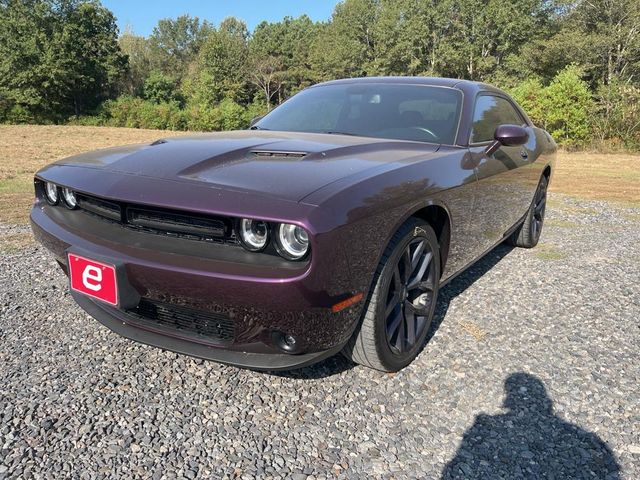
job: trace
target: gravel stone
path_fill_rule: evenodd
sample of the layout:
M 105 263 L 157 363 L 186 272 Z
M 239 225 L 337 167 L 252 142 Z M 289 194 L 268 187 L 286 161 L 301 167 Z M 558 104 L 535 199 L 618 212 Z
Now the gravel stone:
M 49 254 L 39 246 L 0 251 L 0 479 L 7 478 L 345 478 L 640 478 L 640 209 L 599 201 L 586 201 L 552 194 L 540 246 L 529 251 L 500 246 L 443 289 L 428 344 L 412 366 L 396 374 L 385 374 L 351 364 L 339 356 L 296 372 L 259 373 L 199 360 L 131 342 L 107 330 L 80 310 L 68 295 L 67 281 Z M 29 232 L 28 227 L 0 225 L 0 236 Z

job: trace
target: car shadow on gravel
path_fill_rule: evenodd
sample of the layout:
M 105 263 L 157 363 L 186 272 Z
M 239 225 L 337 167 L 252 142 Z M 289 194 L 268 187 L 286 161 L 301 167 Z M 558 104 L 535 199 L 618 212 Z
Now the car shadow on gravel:
M 465 433 L 456 455 L 446 466 L 442 473 L 442 480 L 487 478 L 562 479 L 581 479 L 592 478 L 612 480 L 620 478 L 620 467 L 608 445 L 596 435 L 561 419 L 553 414 L 553 403 L 542 381 L 532 375 L 520 372 L 510 375 L 505 382 L 505 398 L 503 406 L 508 413 L 496 415 L 479 414 L 474 423 Z
M 505 244 L 501 244 L 492 250 L 441 289 L 438 296 L 438 302 L 432 323 L 428 332 L 425 346 L 431 340 L 442 323 L 452 300 L 462 293 L 504 258 L 514 248 Z M 320 379 L 339 374 L 358 365 L 338 354 L 330 358 L 313 365 L 295 370 L 287 371 L 276 371 L 268 373 L 276 376 L 295 379 Z

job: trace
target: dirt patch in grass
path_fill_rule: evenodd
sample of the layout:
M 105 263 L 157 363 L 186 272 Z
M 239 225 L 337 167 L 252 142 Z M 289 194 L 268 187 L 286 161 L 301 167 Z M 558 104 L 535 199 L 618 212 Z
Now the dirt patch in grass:
M 591 207 L 570 204 L 565 201 L 565 199 L 559 199 L 555 196 L 550 196 L 547 200 L 547 207 L 551 207 L 555 210 L 561 210 L 566 213 L 572 214 L 589 215 L 595 215 L 599 213 L 598 209 Z M 566 198 L 574 199 L 575 197 L 571 196 Z M 545 220 L 546 223 L 548 220 Z
M 633 222 L 640 222 L 640 214 L 636 213 L 623 213 L 622 216 L 626 219 Z
M 557 219 L 546 219 L 545 222 L 545 226 L 548 226 L 564 228 L 575 228 L 579 227 L 579 224 L 570 221 Z
M 567 255 L 556 246 L 552 244 L 538 244 L 534 251 L 535 256 L 542 260 L 549 261 L 560 260 L 565 259 Z
M 591 152 L 559 152 L 557 160 L 553 180 L 549 191 L 572 195 L 584 198 L 603 200 L 612 200 L 634 206 L 640 205 L 640 155 L 622 154 L 603 154 Z
M 0 252 L 5 253 L 14 253 L 22 250 L 34 244 L 33 236 L 29 233 L 10 233 L 8 234 L 0 234 Z

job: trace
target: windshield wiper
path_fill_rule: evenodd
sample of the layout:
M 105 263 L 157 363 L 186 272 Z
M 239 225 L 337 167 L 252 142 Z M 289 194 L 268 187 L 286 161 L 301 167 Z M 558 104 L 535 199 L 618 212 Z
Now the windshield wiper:
M 251 130 L 261 130 L 268 131 L 269 129 L 262 127 L 256 126 L 258 125 L 254 125 L 249 128 Z

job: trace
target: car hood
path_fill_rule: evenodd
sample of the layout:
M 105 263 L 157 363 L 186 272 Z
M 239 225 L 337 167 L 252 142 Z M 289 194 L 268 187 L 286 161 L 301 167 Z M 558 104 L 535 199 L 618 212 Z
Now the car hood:
M 59 161 L 56 165 L 76 166 L 105 170 L 110 172 L 176 181 L 204 183 L 211 187 L 258 193 L 292 201 L 300 201 L 306 196 L 324 186 L 347 177 L 394 167 L 398 163 L 427 158 L 438 150 L 439 145 L 417 142 L 397 141 L 355 136 L 261 131 L 235 131 L 163 139 L 150 144 L 111 148 L 75 156 Z

